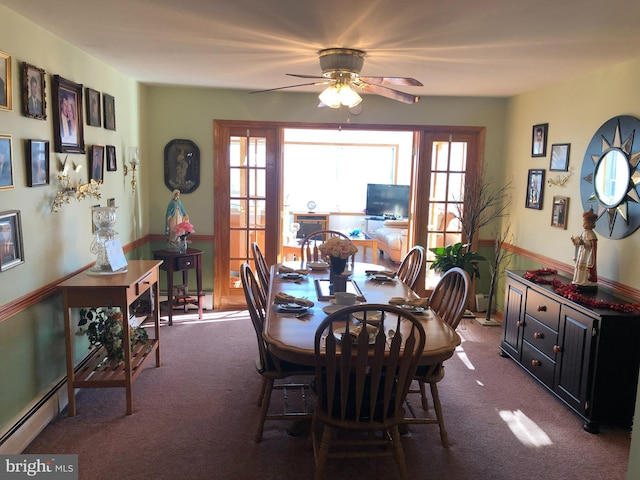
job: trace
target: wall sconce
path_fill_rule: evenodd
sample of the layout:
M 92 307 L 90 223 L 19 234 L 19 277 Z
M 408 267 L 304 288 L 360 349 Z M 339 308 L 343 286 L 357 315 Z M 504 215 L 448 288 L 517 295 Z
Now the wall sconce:
M 132 175 L 131 185 L 132 189 L 132 195 L 135 196 L 136 187 L 137 185 L 136 174 L 137 166 L 140 164 L 139 147 L 129 147 L 129 167 L 125 162 L 123 167 L 125 178 L 131 169 Z

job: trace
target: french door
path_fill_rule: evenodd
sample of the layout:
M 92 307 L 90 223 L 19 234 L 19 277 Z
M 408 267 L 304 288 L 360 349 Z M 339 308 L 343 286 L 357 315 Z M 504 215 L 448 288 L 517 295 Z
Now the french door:
M 214 197 L 214 308 L 246 305 L 240 278 L 240 266 L 247 261 L 254 269 L 251 246 L 254 241 L 258 243 L 269 264 L 275 263 L 278 245 L 279 217 L 279 181 L 266 181 L 280 176 L 280 171 L 277 159 L 277 129 L 260 127 L 252 125 L 241 126 L 216 125 L 214 129 Z

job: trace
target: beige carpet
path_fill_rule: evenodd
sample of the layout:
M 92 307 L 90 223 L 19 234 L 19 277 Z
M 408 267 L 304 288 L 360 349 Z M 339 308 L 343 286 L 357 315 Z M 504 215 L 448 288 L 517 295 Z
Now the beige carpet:
M 291 437 L 283 433 L 289 422 L 268 422 L 262 444 L 253 443 L 258 409 L 255 404 L 261 380 L 255 370 L 256 340 L 245 311 L 208 314 L 208 321 L 189 320 L 192 316 L 174 317 L 174 325 L 161 327 L 162 368 L 146 367 L 134 385 L 134 415 L 126 416 L 123 389 L 90 389 L 78 393 L 77 417 L 58 416 L 24 453 L 79 454 L 79 475 L 82 480 L 142 479 L 311 479 L 314 466 L 306 437 Z M 583 432 L 581 419 L 510 360 L 499 356 L 500 327 L 485 327 L 472 320 L 465 320 L 458 329 L 463 341 L 458 353 L 446 363 L 446 376 L 439 386 L 451 447 L 445 450 L 440 444 L 436 425 L 412 426 L 403 442 L 411 479 L 504 479 L 621 480 L 625 479 L 630 440 L 628 430 L 604 425 L 599 436 Z M 326 479 L 389 479 L 398 477 L 393 460 L 331 461 L 326 468 Z M 282 403 L 274 399 L 274 408 Z

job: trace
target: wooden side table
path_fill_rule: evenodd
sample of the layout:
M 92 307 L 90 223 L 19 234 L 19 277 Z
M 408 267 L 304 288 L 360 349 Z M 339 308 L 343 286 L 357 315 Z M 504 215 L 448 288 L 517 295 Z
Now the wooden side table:
M 167 272 L 167 296 L 168 324 L 172 325 L 173 310 L 175 306 L 181 304 L 184 306 L 191 301 L 187 291 L 189 270 L 196 270 L 197 289 L 196 293 L 199 319 L 202 319 L 202 298 L 203 294 L 202 287 L 202 251 L 196 249 L 188 248 L 185 253 L 171 250 L 162 250 L 152 251 L 154 260 L 162 260 L 162 264 L 159 268 Z M 182 272 L 183 291 L 179 295 L 174 295 L 174 272 Z
M 144 261 L 130 261 L 126 272 L 110 275 L 91 275 L 85 271 L 75 275 L 59 284 L 63 292 L 63 298 L 68 398 L 68 416 L 76 416 L 75 388 L 91 388 L 124 387 L 126 391 L 126 414 L 132 414 L 132 383 L 141 372 L 146 362 L 155 351 L 156 367 L 160 367 L 159 332 L 158 274 L 160 262 L 148 260 Z M 99 365 L 104 356 L 99 354 L 104 351 L 103 347 L 97 348 L 76 368 L 74 364 L 74 337 L 77 330 L 72 326 L 71 309 L 94 307 L 119 307 L 125 320 L 130 318 L 130 305 L 138 299 L 141 295 L 150 290 L 153 302 L 150 314 L 154 323 L 154 336 L 144 345 L 137 345 L 132 353 L 130 346 L 129 328 L 123 329 L 123 345 L 124 362 L 114 370 L 110 369 L 100 370 Z

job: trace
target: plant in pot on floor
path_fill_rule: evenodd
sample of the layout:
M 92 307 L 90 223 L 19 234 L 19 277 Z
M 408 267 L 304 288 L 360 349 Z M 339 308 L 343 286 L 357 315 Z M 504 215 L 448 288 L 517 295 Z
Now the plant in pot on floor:
M 90 344 L 90 348 L 104 346 L 108 356 L 100 363 L 99 368 L 105 369 L 110 368 L 114 369 L 124 361 L 124 352 L 122 344 L 124 323 L 123 322 L 123 314 L 118 309 L 97 307 L 99 308 L 80 309 L 80 319 L 78 326 L 77 335 L 87 335 Z M 129 329 L 131 350 L 132 352 L 137 344 L 143 344 L 147 343 L 149 339 L 146 330 L 140 326 L 133 328 L 126 322 Z

